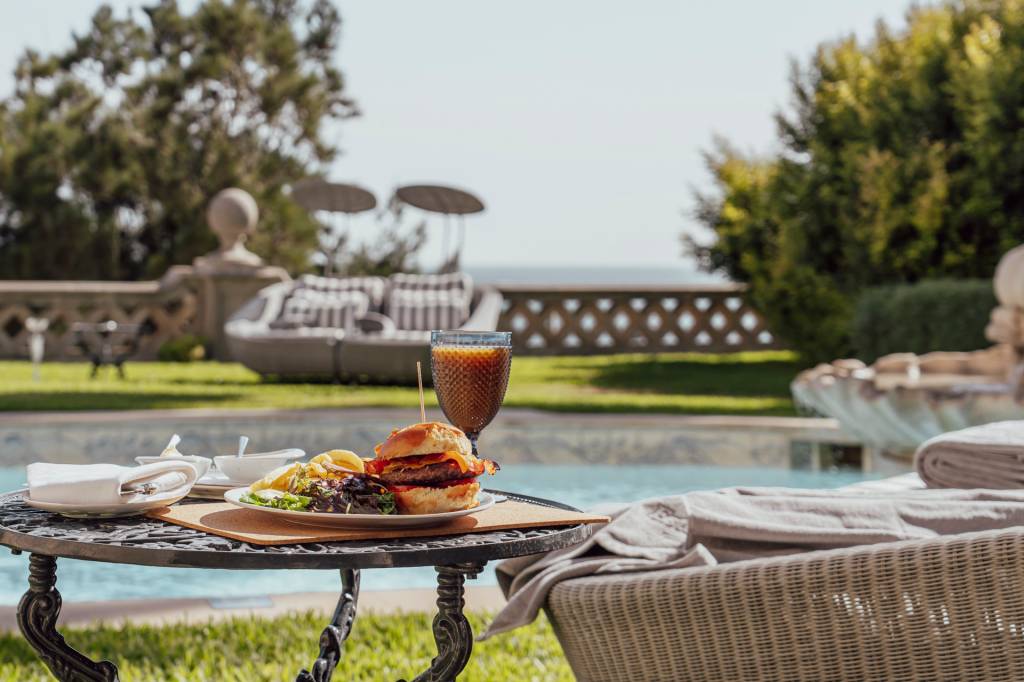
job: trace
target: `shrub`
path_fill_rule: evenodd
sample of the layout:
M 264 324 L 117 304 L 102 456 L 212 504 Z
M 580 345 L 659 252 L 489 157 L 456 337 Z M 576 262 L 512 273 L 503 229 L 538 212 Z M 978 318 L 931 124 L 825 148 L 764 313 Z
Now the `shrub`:
M 187 334 L 165 342 L 158 350 L 158 359 L 163 362 L 191 362 L 204 360 L 207 356 L 205 348 L 207 342 L 203 337 Z
M 800 351 L 808 362 L 849 354 L 852 348 L 851 323 L 856 300 L 872 286 L 907 284 L 942 278 L 990 278 L 1002 254 L 1019 243 L 1024 229 L 1024 70 L 1024 12 L 1012 0 L 954 0 L 917 5 L 908 11 L 906 25 L 895 30 L 881 23 L 870 41 L 847 38 L 820 46 L 792 75 L 792 105 L 778 115 L 777 152 L 759 158 L 744 155 L 722 140 L 706 157 L 716 190 L 698 196 L 697 220 L 714 234 L 714 243 L 691 244 L 704 265 L 750 285 L 751 296 L 768 320 L 771 331 Z M 981 327 L 964 321 L 978 335 Z
M 984 332 L 991 309 L 997 305 L 991 280 L 929 280 L 917 284 L 874 287 L 865 291 L 858 300 L 853 317 L 852 337 L 857 357 L 869 363 L 883 355 L 896 352 L 926 353 L 937 350 L 954 351 L 972 351 L 992 345 L 985 339 Z
M 306 268 L 317 240 L 317 221 L 282 192 L 287 183 L 326 168 L 337 154 L 338 123 L 357 112 L 336 64 L 342 24 L 334 3 L 323 0 L 208 0 L 186 3 L 150 2 L 144 11 L 114 11 L 107 2 L 97 9 L 89 25 L 77 26 L 64 47 L 51 54 L 26 48 L 15 67 L 9 96 L 0 101 L 0 271 L 6 279 L 137 279 L 161 276 L 171 264 L 186 263 L 216 247 L 217 240 L 202 220 L 211 197 L 225 187 L 240 187 L 251 193 L 259 205 L 260 227 L 247 244 L 271 263 L 295 269 Z

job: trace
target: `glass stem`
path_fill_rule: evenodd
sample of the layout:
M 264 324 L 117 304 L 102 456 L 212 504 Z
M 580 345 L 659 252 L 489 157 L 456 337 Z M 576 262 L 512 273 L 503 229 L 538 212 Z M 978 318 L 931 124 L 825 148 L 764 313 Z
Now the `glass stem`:
M 472 447 L 472 453 L 474 456 L 478 456 L 478 450 L 477 443 L 479 435 L 479 430 L 474 432 L 467 432 L 466 435 L 470 439 Z

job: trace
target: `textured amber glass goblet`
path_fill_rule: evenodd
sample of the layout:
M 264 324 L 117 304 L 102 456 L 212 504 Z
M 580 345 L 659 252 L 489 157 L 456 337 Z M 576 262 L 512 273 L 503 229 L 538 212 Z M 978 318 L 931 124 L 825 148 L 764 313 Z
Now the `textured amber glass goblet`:
M 511 362 L 511 332 L 433 331 L 431 338 L 431 363 L 434 388 L 441 408 L 449 422 L 464 431 L 472 442 L 474 454 L 477 454 L 477 441 L 481 430 L 491 422 L 501 407 L 508 384 Z

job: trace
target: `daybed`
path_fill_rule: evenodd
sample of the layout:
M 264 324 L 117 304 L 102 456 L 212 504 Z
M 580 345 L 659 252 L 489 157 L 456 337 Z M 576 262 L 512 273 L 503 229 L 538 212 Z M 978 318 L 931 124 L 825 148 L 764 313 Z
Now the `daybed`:
M 429 382 L 429 345 L 431 329 L 458 329 L 492 331 L 497 327 L 503 300 L 497 289 L 474 286 L 468 275 L 456 273 L 441 275 L 394 275 L 388 278 L 374 277 L 329 278 L 305 275 L 292 282 L 280 283 L 266 288 L 234 314 L 224 326 L 232 358 L 262 375 L 294 378 L 387 383 L 416 383 L 416 360 L 423 362 L 424 380 Z
M 551 590 L 545 609 L 577 678 L 583 682 L 656 681 L 700 682 L 957 681 L 1007 682 L 1024 679 L 1024 527 L 869 546 L 726 564 L 714 567 L 588 577 L 562 581 Z

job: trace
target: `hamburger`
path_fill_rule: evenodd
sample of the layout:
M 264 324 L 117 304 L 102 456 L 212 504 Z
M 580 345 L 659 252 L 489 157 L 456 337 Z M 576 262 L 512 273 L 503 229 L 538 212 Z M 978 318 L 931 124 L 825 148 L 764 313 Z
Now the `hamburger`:
M 472 508 L 478 504 L 477 495 L 480 489 L 477 477 L 485 473 L 493 475 L 498 468 L 496 463 L 476 457 L 472 452 L 472 446 L 466 435 L 456 427 L 437 422 L 415 424 L 393 431 L 387 439 L 375 447 L 376 458 L 365 462 L 366 473 L 377 476 L 394 496 L 400 511 L 407 514 L 423 514 L 447 512 Z

